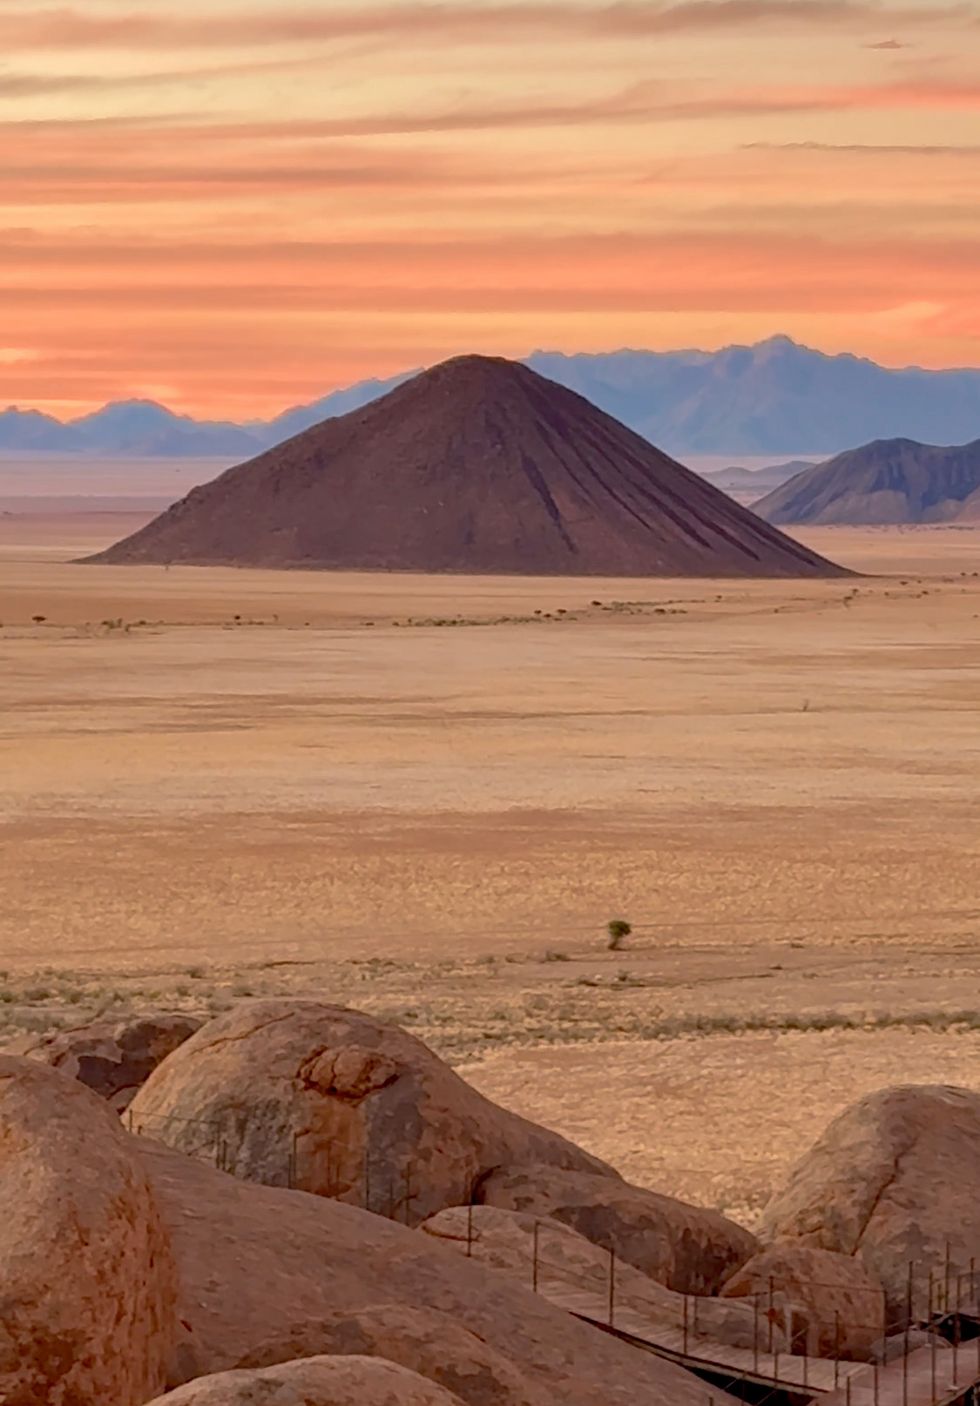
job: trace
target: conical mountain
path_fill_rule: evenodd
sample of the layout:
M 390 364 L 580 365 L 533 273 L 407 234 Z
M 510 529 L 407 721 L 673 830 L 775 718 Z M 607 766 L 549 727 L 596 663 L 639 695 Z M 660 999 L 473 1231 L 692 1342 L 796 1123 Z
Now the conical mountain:
M 980 494 L 980 440 L 963 446 L 939 447 L 905 439 L 877 440 L 805 471 L 754 504 L 752 509 L 772 524 L 881 525 L 952 522 L 960 519 L 971 520 L 977 515 L 977 499 Z
M 517 363 L 474 356 L 454 359 L 420 375 L 364 408 L 325 422 L 198 488 L 150 524 L 93 560 L 114 563 L 180 563 L 444 572 L 610 575 L 809 576 L 841 574 L 839 569 L 757 518 L 582 398 Z

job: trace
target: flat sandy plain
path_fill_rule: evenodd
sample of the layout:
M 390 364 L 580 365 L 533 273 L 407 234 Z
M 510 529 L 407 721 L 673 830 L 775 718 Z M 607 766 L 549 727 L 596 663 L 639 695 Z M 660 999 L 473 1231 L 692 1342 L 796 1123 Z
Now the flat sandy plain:
M 416 1029 L 487 1093 L 575 1137 L 640 1181 L 751 1217 L 774 1179 L 836 1111 L 866 1090 L 901 1081 L 980 1082 L 980 530 L 809 531 L 806 542 L 868 576 L 826 583 L 430 578 L 84 566 L 71 561 L 135 527 L 138 517 L 47 513 L 0 516 L 0 1038 L 138 1004 L 217 1009 L 255 993 L 309 992 L 381 1012 Z M 604 923 L 621 914 L 637 929 L 624 953 L 605 952 Z

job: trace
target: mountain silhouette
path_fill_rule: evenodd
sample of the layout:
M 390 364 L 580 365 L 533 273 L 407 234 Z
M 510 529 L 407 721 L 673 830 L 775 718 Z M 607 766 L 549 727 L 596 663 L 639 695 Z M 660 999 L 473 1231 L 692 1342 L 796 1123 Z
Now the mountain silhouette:
M 753 505 L 753 510 L 772 524 L 881 525 L 948 522 L 980 516 L 980 441 L 958 447 L 939 447 L 904 439 L 879 440 L 806 470 Z
M 493 358 L 463 356 L 426 372 L 367 406 L 325 422 L 201 487 L 138 532 L 93 560 L 115 563 L 155 562 L 489 573 L 740 576 L 812 576 L 840 574 L 839 569 L 768 525 L 578 396 L 519 364 Z
M 656 352 L 638 350 L 576 355 L 540 351 L 525 360 L 532 369 L 576 392 L 674 455 L 831 455 L 878 438 L 902 436 L 924 442 L 962 443 L 980 436 L 980 370 L 889 369 L 853 355 L 826 355 L 777 336 L 754 346 L 732 346 L 716 352 L 692 351 Z M 128 403 L 121 424 L 110 405 L 95 415 L 66 423 L 13 409 L 0 415 L 0 453 L 52 450 L 112 456 L 139 452 L 191 457 L 207 454 L 231 456 L 260 452 L 328 418 L 343 415 L 380 397 L 408 379 L 405 374 L 385 380 L 371 380 L 334 392 L 307 406 L 296 406 L 271 420 L 244 424 L 199 422 L 144 402 Z M 156 411 L 171 416 L 163 433 Z

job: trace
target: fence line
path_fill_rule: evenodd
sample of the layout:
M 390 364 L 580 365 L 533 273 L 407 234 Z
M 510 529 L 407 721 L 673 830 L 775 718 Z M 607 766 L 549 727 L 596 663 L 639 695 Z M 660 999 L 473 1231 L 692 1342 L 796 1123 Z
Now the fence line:
M 812 1388 L 811 1371 L 831 1371 L 828 1387 L 838 1388 L 843 1377 L 847 1394 L 859 1360 L 852 1355 L 857 1349 L 847 1344 L 847 1329 L 877 1333 L 871 1360 L 862 1364 L 871 1377 L 868 1406 L 942 1406 L 947 1375 L 937 1369 L 937 1355 L 947 1353 L 955 1384 L 961 1367 L 972 1373 L 964 1389 L 980 1381 L 980 1308 L 977 1258 L 972 1257 L 966 1272 L 955 1264 L 950 1243 L 938 1265 L 908 1264 L 902 1309 L 890 1312 L 887 1291 L 770 1275 L 764 1290 L 725 1299 L 670 1290 L 677 1302 L 676 1349 L 670 1344 L 670 1324 L 652 1309 L 634 1308 L 623 1282 L 623 1260 L 614 1243 L 596 1246 L 606 1258 L 590 1266 L 563 1264 L 543 1253 L 548 1231 L 567 1234 L 569 1228 L 547 1217 L 534 1217 L 529 1235 L 528 1270 L 531 1289 L 543 1297 L 559 1301 L 554 1282 L 588 1294 L 590 1312 L 579 1314 L 611 1331 L 620 1332 L 650 1350 L 671 1353 L 715 1376 L 732 1372 L 729 1384 L 746 1390 L 769 1380 L 773 1393 Z M 375 1214 L 410 1225 L 417 1223 L 412 1208 L 419 1199 L 417 1164 L 410 1158 L 398 1171 L 382 1170 L 367 1146 L 356 1168 L 350 1158 L 344 1166 L 332 1141 L 321 1142 L 308 1156 L 317 1160 L 317 1176 L 303 1175 L 303 1131 L 290 1135 L 276 1184 L 345 1200 Z M 238 1170 L 227 1121 L 146 1114 L 135 1120 L 131 1109 L 126 1116 L 131 1132 L 149 1137 L 179 1127 L 183 1150 L 232 1175 Z M 814 1329 L 809 1308 L 799 1297 L 810 1289 L 880 1299 L 881 1310 L 866 1321 L 834 1315 L 834 1349 L 810 1354 Z M 882 1399 L 882 1378 L 892 1363 L 912 1359 L 924 1331 L 931 1360 L 931 1394 L 909 1400 L 907 1370 L 902 1400 Z M 751 1311 L 752 1348 L 734 1348 L 703 1331 L 705 1304 L 746 1305 Z M 474 1200 L 475 1186 L 466 1200 L 466 1255 L 480 1259 L 479 1203 Z M 722 1359 L 740 1354 L 746 1358 L 743 1366 Z M 645 1314 L 648 1320 L 642 1336 L 634 1330 Z M 817 1337 L 816 1348 L 827 1347 L 824 1334 Z M 750 1398 L 759 1406 L 758 1391 Z

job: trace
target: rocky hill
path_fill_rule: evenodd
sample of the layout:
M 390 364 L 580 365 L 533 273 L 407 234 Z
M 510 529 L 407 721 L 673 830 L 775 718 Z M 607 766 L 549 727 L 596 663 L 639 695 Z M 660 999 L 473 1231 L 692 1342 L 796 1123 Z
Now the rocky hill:
M 93 559 L 110 563 L 176 563 L 493 573 L 653 576 L 813 576 L 838 574 L 838 568 L 774 529 L 580 397 L 514 362 L 465 356 L 423 373 L 370 405 L 332 419 L 200 487 L 134 535 Z
M 980 516 L 980 441 L 960 447 L 938 447 L 905 439 L 879 440 L 807 470 L 752 505 L 755 512 L 772 524 L 849 525 L 881 525 L 950 522 Z

